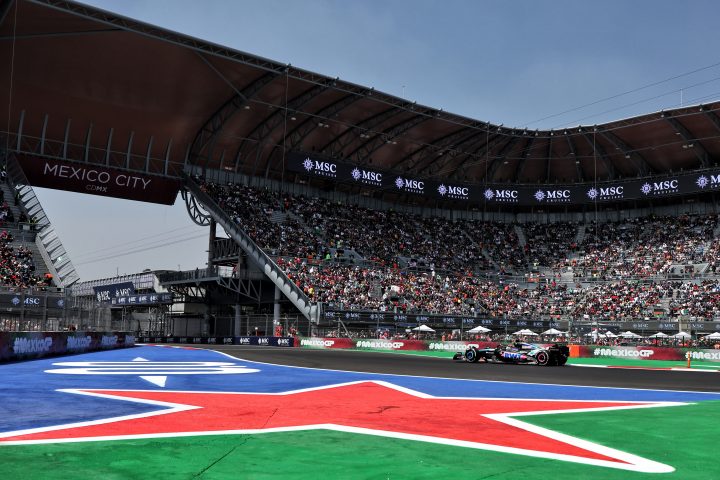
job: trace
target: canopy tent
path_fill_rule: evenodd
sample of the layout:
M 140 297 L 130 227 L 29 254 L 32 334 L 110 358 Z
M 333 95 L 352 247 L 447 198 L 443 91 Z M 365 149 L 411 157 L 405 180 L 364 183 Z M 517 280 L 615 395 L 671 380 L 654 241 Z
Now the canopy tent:
M 550 329 L 545 331 L 540 334 L 544 335 L 565 335 L 568 333 L 556 329 L 554 328 L 550 328 Z
M 472 329 L 468 330 L 466 333 L 472 334 L 477 333 L 486 333 L 491 331 L 491 330 L 485 327 L 481 326 L 477 326 Z
M 704 337 L 706 339 L 716 340 L 720 340 L 720 332 L 715 332 L 710 334 L 709 334 Z
M 662 332 L 658 332 L 658 333 L 652 335 L 648 338 L 667 338 L 668 336 L 668 335 Z
M 424 324 L 421 325 L 412 329 L 413 331 L 426 332 L 435 332 L 435 330 L 431 328 Z
M 625 331 L 627 332 L 623 332 L 618 336 L 625 338 L 641 338 L 641 336 L 631 331 Z
M 616 338 L 619 336 L 610 331 L 607 331 L 604 336 L 607 338 Z
M 528 329 L 522 329 L 512 334 L 515 335 L 522 335 L 533 336 L 537 336 L 538 334 Z
M 680 332 L 671 336 L 674 338 L 685 339 L 692 337 L 691 336 L 689 333 L 683 331 Z

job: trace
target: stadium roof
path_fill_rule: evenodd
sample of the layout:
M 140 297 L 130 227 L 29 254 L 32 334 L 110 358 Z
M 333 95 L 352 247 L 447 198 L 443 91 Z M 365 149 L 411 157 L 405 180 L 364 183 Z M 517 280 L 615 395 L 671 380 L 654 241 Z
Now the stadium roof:
M 14 150 L 21 132 L 20 150 L 69 159 L 177 175 L 186 163 L 271 178 L 281 178 L 286 152 L 300 151 L 420 177 L 439 177 L 468 182 L 525 183 L 586 182 L 651 175 L 714 166 L 720 156 L 720 102 L 685 107 L 597 125 L 552 131 L 515 129 L 448 113 L 355 84 L 189 37 L 78 3 L 56 0 L 0 0 L 0 61 L 11 70 L 0 77 L 0 105 L 10 105 L 9 143 Z

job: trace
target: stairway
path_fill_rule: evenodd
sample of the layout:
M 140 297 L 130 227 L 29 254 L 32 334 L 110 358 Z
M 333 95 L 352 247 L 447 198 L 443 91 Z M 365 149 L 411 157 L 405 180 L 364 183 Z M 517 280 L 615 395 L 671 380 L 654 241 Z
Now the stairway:
M 497 263 L 492 257 L 489 253 L 486 248 L 483 247 L 481 250 L 481 253 L 488 263 L 492 265 L 494 270 L 499 271 L 500 267 Z M 462 234 L 467 238 L 468 238 L 471 243 L 478 247 L 480 246 L 476 241 L 467 231 L 463 229 Z
M 514 230 L 516 234 L 518 239 L 518 243 L 521 248 L 525 247 L 527 243 L 527 239 L 525 235 L 524 231 L 520 225 L 514 225 Z
M 14 157 L 10 156 L 7 160 L 8 181 L 2 185 L 3 191 L 8 202 L 12 209 L 18 209 L 16 219 L 19 217 L 21 207 L 30 219 L 35 218 L 37 222 L 35 228 L 34 247 L 33 252 L 39 254 L 35 259 L 36 268 L 43 263 L 53 276 L 55 285 L 62 287 L 69 287 L 78 281 L 79 277 L 64 247 L 53 226 L 47 217 L 40 203 L 17 161 Z M 14 201 L 16 193 L 18 197 L 18 206 Z
M 575 241 L 578 246 L 582 245 L 586 236 L 586 226 L 582 223 L 578 225 L 577 235 L 576 233 Z
M 273 223 L 278 224 L 283 224 L 286 220 L 288 216 L 286 213 L 278 210 L 274 210 L 270 216 L 269 220 Z
M 185 176 L 184 181 L 185 187 L 205 209 L 212 217 L 240 247 L 247 255 L 248 260 L 256 263 L 259 268 L 269 280 L 273 282 L 276 286 L 301 313 L 309 320 L 314 323 L 319 322 L 319 306 L 313 303 L 297 285 L 290 280 L 284 272 L 253 240 L 220 206 L 189 177 Z

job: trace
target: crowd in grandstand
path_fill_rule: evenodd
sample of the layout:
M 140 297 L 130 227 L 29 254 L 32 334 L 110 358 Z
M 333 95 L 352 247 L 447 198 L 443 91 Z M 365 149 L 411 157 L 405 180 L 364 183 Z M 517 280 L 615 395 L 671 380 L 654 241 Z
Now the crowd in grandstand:
M 20 223 L 32 223 L 21 209 L 17 219 L 12 208 L 6 199 L 4 189 L 0 188 L 0 230 L 0 252 L 0 286 L 9 287 L 17 291 L 31 287 L 46 287 L 52 283 L 52 275 L 36 275 L 36 267 L 31 250 L 17 241 L 11 231 L 18 228 Z M 6 182 L 7 174 L 4 164 L 0 169 L 0 182 Z
M 586 235 L 580 250 L 582 254 L 576 259 L 566 258 L 554 266 L 559 269 L 569 267 L 580 277 L 595 276 L 602 278 L 645 277 L 669 274 L 694 274 L 697 268 L 702 268 L 705 264 L 717 262 L 717 257 L 711 249 L 714 233 L 718 226 L 717 215 L 692 216 L 684 215 L 675 217 L 644 217 L 628 219 L 621 222 L 593 223 L 586 227 Z
M 338 308 L 506 317 L 569 316 L 613 320 L 651 317 L 661 312 L 709 319 L 720 315 L 720 284 L 716 278 L 699 275 L 717 273 L 720 244 L 717 215 L 651 216 L 585 226 L 569 222 L 513 224 L 472 220 L 459 222 L 440 216 L 428 217 L 386 210 L 373 210 L 353 205 L 237 185 L 223 185 L 203 181 L 202 186 L 283 269 L 310 298 Z M 524 278 L 504 276 L 509 273 L 525 274 Z

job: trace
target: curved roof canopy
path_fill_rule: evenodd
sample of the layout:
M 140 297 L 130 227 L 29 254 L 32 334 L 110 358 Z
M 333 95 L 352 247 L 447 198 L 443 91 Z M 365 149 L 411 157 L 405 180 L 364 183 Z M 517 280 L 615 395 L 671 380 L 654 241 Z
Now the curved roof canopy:
M 65 158 L 177 176 L 186 163 L 273 178 L 282 176 L 286 152 L 303 151 L 414 176 L 470 182 L 563 183 L 626 178 L 710 167 L 720 158 L 720 102 L 685 107 L 593 126 L 581 126 L 566 130 L 544 131 L 514 129 L 437 110 L 355 84 L 216 45 L 73 2 L 54 0 L 0 0 L 0 62 L 11 70 L 0 76 L 0 105 L 9 105 L 9 129 L 3 120 L 1 130 L 8 130 L 11 148 Z

